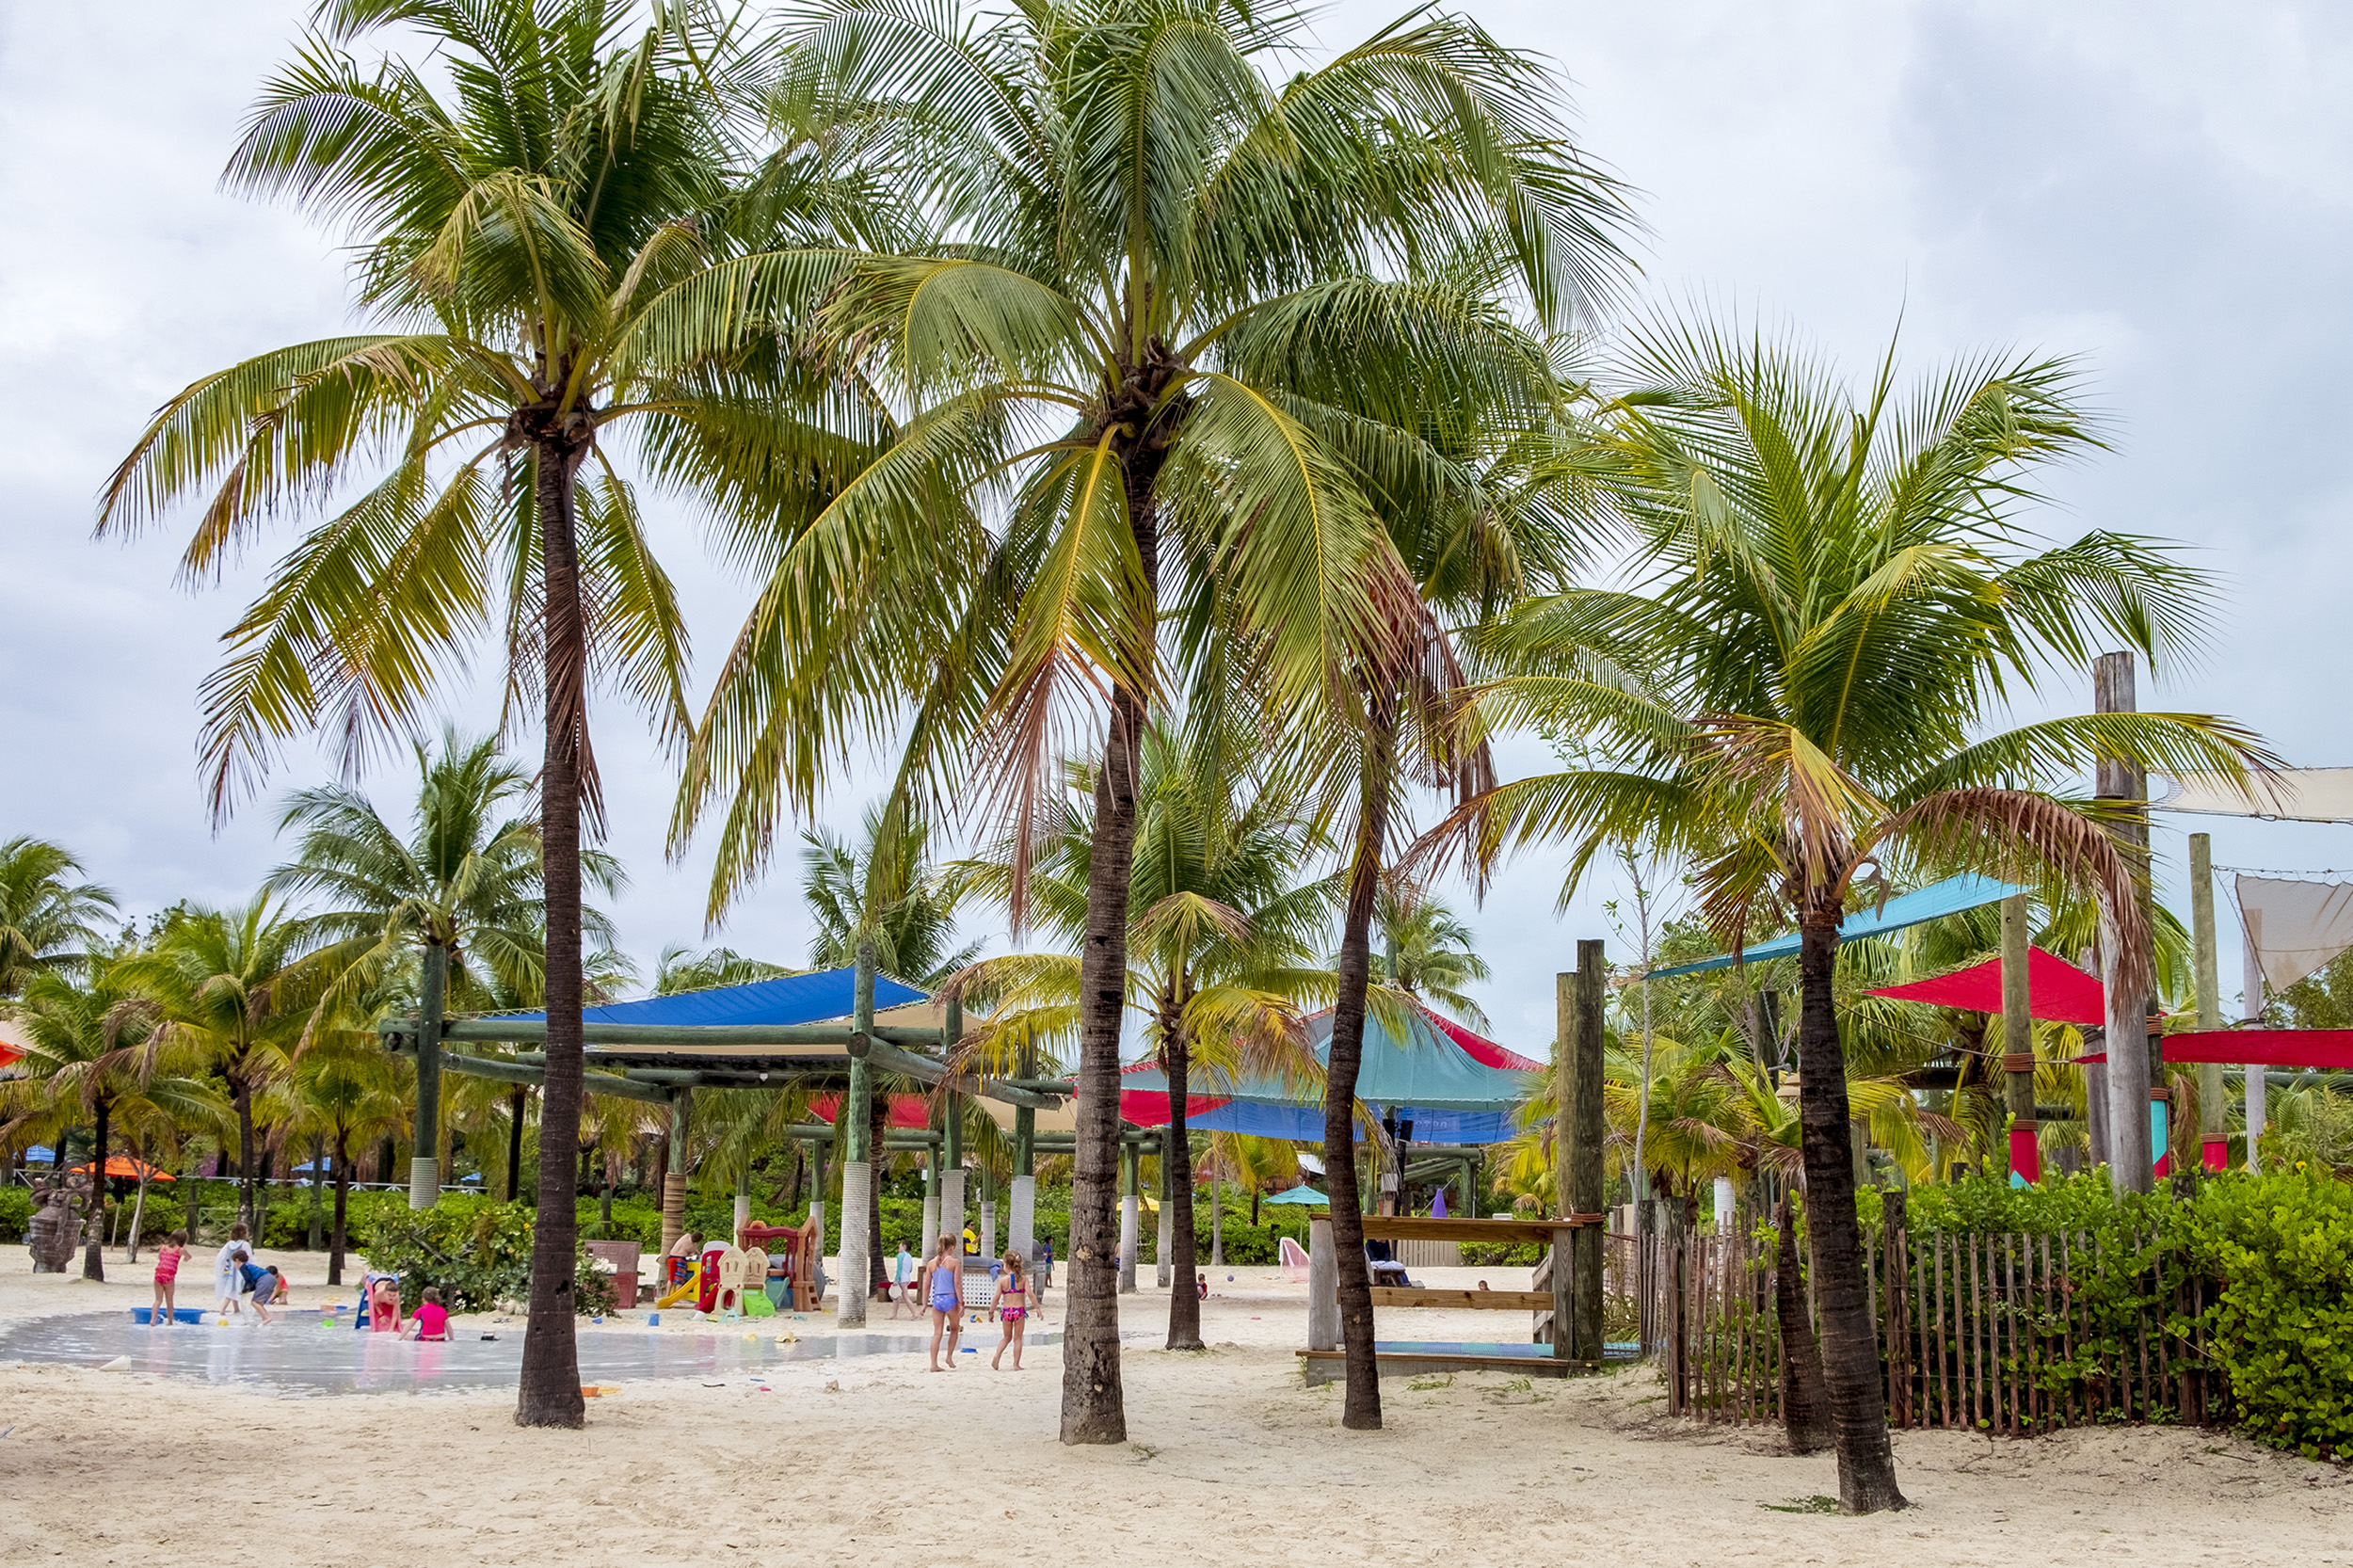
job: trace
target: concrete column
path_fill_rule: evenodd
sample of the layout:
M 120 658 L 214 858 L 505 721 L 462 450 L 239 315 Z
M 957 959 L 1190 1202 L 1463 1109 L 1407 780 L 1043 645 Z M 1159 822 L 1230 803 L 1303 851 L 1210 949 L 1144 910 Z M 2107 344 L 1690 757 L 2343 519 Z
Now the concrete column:
M 1172 1192 L 1172 1158 L 1168 1134 L 1162 1129 L 1158 1223 L 1156 1237 L 1156 1282 L 1160 1288 L 1170 1288 L 1173 1284 L 1173 1259 L 1174 1240 Z
M 430 942 L 424 948 L 423 979 L 417 1041 L 416 1099 L 409 1179 L 411 1210 L 429 1208 L 438 1201 L 440 1172 L 438 1158 L 440 1122 L 439 1089 L 441 1036 L 445 1008 L 448 948 Z
M 1034 1176 L 1020 1174 L 1013 1179 L 1008 1230 L 1009 1249 L 1028 1267 L 1034 1255 Z
M 2265 1010 L 2265 981 L 2260 963 L 2261 915 L 2247 911 L 2244 923 L 2243 1000 L 2243 1028 L 2262 1029 Z M 2251 1174 L 2260 1171 L 2258 1138 L 2266 1126 L 2266 1064 L 2250 1063 L 2245 1066 L 2245 1112 L 2247 1168 Z
M 939 1233 L 940 1197 L 936 1192 L 927 1194 L 923 1203 L 920 1231 L 920 1256 L 928 1259 L 936 1251 Z
M 950 1167 L 942 1172 L 940 1205 L 937 1234 L 956 1237 L 959 1256 L 961 1252 L 961 1237 L 967 1222 L 966 1195 L 967 1173 L 960 1167 Z
M 752 1204 L 749 1193 L 740 1192 L 734 1195 L 732 1209 L 732 1233 L 729 1239 L 731 1243 L 740 1247 L 744 1229 L 750 1223 Z
M 2160 1108 L 2154 1119 L 2162 1120 L 2162 1097 L 2153 1099 L 2152 1088 L 2162 1083 L 2151 1069 L 2161 1064 L 2150 1048 L 2148 1031 L 2153 971 L 2146 939 L 2124 952 L 2115 911 L 2104 911 L 2100 925 L 2103 979 L 2106 994 L 2105 1022 L 2107 1131 L 2111 1185 L 2118 1192 L 2152 1192 L 2154 1182 L 2153 1160 L 2165 1151 L 2153 1135 L 2152 1104 Z M 2100 712 L 2129 712 L 2137 711 L 2135 663 L 2129 651 L 2100 654 L 2093 667 L 2095 708 Z M 2096 765 L 2095 794 L 2109 801 L 2146 801 L 2146 771 L 2122 759 L 2101 759 Z M 2133 820 L 2110 827 L 2126 856 L 2145 865 L 2149 839 L 2145 814 L 2135 812 Z M 2118 980 L 2127 969 L 2138 972 L 2142 983 L 2129 992 Z
M 1119 1289 L 1121 1293 L 1133 1293 L 1137 1288 L 1137 1255 L 1139 1237 L 1139 1201 L 1137 1195 L 1131 1191 L 1122 1195 L 1119 1240 L 1120 1256 Z
M 1328 1351 L 1339 1348 L 1341 1322 L 1337 1290 L 1337 1272 L 1331 1220 L 1328 1216 L 1312 1216 L 1309 1223 L 1309 1247 L 1310 1264 L 1307 1348 L 1312 1351 Z
M 2210 833 L 2192 833 L 2189 838 L 2195 1001 L 2200 1031 L 2220 1029 L 2217 943 Z M 2222 1064 L 2201 1064 L 2197 1072 L 2201 1168 L 2213 1174 L 2227 1168 L 2227 1095 Z
M 871 1207 L 872 1167 L 867 1160 L 850 1160 L 843 1164 L 840 1240 L 839 1253 L 840 1278 L 838 1295 L 838 1326 L 842 1328 L 862 1327 L 866 1325 L 870 1271 L 866 1218 Z

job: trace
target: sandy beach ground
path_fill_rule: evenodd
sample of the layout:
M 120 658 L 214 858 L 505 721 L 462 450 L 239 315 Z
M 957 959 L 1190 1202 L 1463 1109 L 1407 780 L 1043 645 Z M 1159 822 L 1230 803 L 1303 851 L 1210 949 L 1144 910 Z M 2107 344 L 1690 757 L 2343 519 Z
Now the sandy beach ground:
M 927 1374 L 920 1353 L 776 1365 L 761 1388 L 742 1378 L 637 1380 L 590 1402 L 585 1432 L 520 1431 L 509 1394 L 294 1398 L 78 1367 L 0 1365 L 0 1562 L 171 1566 L 246 1560 L 323 1568 L 512 1563 L 1299 1564 L 1353 1563 L 1872 1564 L 2353 1564 L 2353 1476 L 2203 1431 L 2109 1428 L 2023 1442 L 1899 1432 L 1896 1446 L 1912 1510 L 1863 1520 L 1819 1515 L 1806 1501 L 1835 1491 L 1832 1461 L 1777 1456 L 1773 1433 L 1669 1420 L 1649 1369 L 1562 1384 L 1480 1374 L 1385 1384 L 1385 1430 L 1342 1432 L 1339 1389 L 1304 1387 L 1292 1352 L 1304 1337 L 1305 1292 L 1266 1269 L 1216 1271 L 1199 1353 L 1158 1350 L 1167 1300 L 1149 1289 L 1122 1303 L 1132 1341 L 1124 1359 L 1129 1442 L 1078 1449 L 1056 1443 L 1060 1353 L 1032 1348 L 1021 1376 L 987 1370 L 992 1328 L 954 1374 Z M 0 1321 L 144 1305 L 152 1267 L 109 1260 L 110 1284 L 30 1275 L 21 1250 L 0 1251 Z M 1525 1328 L 1517 1314 L 1415 1313 L 1385 1321 L 1385 1336 L 1494 1338 Z M 296 1307 L 321 1304 L 324 1260 L 305 1254 L 264 1254 L 292 1278 Z M 1438 1271 L 1438 1283 L 1523 1284 L 1511 1271 Z M 210 1294 L 205 1254 L 184 1277 L 183 1306 Z M 648 1333 L 635 1322 L 583 1332 Z

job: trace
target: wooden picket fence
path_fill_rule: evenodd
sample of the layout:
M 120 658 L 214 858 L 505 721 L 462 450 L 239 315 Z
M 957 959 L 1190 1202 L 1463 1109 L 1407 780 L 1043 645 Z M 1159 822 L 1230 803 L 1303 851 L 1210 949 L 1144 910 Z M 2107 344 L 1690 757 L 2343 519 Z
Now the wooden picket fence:
M 2154 1419 L 2198 1424 L 2223 1417 L 2228 1389 L 2208 1356 L 2200 1317 L 2220 1288 L 2143 1238 L 2004 1235 L 1913 1237 L 1897 1230 L 1865 1250 L 1891 1425 L 2019 1434 L 2095 1422 Z M 1750 1237 L 1676 1235 L 1628 1238 L 1619 1279 L 1641 1296 L 1642 1349 L 1662 1366 L 1672 1412 L 1721 1422 L 1779 1421 L 1781 1398 L 1773 1248 Z M 2121 1303 L 2093 1304 L 2085 1293 L 2093 1277 L 2133 1287 Z M 2129 1259 L 2103 1249 L 2132 1249 Z

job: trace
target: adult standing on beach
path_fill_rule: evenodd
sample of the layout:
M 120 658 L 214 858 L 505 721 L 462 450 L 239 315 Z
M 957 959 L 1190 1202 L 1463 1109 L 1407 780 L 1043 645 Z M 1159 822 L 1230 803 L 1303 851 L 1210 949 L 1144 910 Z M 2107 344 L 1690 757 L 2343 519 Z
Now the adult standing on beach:
M 241 1313 L 242 1264 L 250 1256 L 247 1226 L 240 1223 L 232 1225 L 229 1239 L 217 1251 L 216 1260 L 216 1309 L 218 1314 Z
M 954 1237 L 943 1235 L 928 1266 L 923 1282 L 924 1297 L 934 1316 L 934 1331 L 930 1350 L 930 1371 L 941 1371 L 940 1350 L 943 1332 L 947 1341 L 947 1369 L 952 1370 L 962 1326 L 961 1264 Z

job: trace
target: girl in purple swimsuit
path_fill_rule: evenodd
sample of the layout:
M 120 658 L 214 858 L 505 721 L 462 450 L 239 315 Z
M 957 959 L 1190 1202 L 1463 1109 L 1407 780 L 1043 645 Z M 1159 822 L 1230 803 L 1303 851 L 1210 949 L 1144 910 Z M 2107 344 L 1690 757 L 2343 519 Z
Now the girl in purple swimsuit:
M 930 1371 L 952 1370 L 962 1325 L 961 1260 L 956 1250 L 956 1239 L 951 1235 L 941 1235 L 936 1254 L 930 1261 L 924 1276 L 924 1295 L 934 1319 Z M 948 1360 L 944 1369 L 940 1362 L 941 1340 L 945 1336 Z
M 996 1294 L 992 1305 L 992 1313 L 1003 1323 L 1003 1336 L 992 1361 L 992 1369 L 1001 1369 L 1000 1363 L 1007 1347 L 1013 1351 L 1013 1370 L 1021 1371 L 1021 1358 L 1029 1304 L 1028 1275 L 1017 1251 L 1009 1251 L 1004 1256 Z

